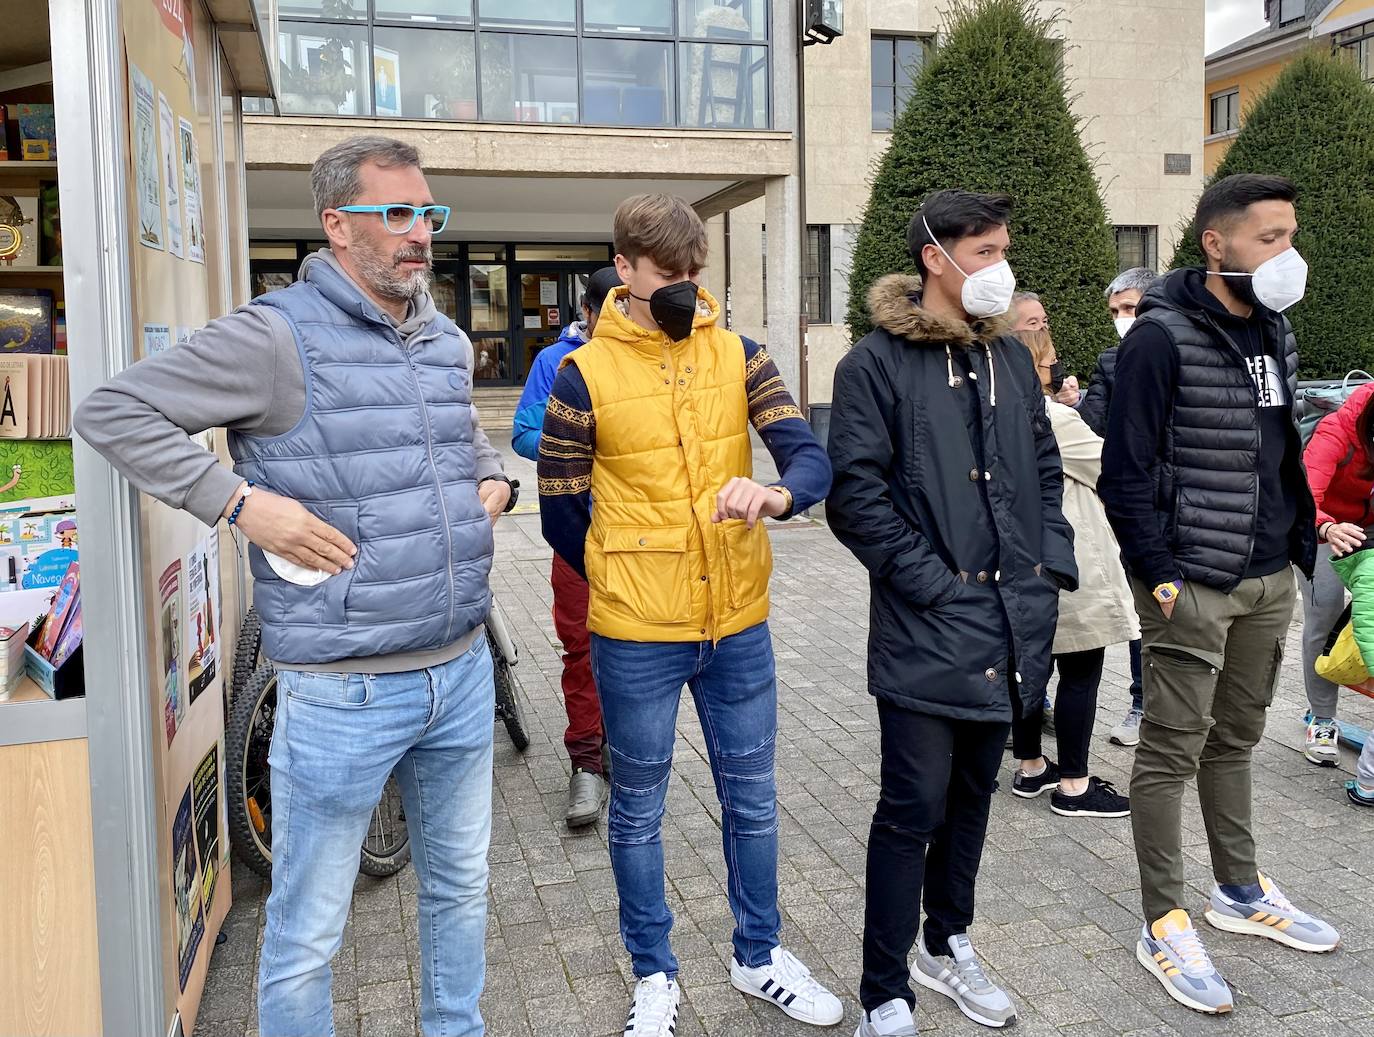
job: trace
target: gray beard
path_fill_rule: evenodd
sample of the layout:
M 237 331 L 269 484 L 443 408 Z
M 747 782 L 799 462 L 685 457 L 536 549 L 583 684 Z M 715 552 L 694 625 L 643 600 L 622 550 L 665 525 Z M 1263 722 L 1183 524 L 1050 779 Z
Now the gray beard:
M 359 272 L 370 289 L 383 298 L 408 301 L 428 292 L 432 276 L 432 257 L 429 250 L 424 250 L 423 255 L 402 252 L 390 259 L 368 246 L 359 249 L 355 244 L 354 250 Z M 426 268 L 407 273 L 400 272 L 398 262 L 403 259 L 425 258 Z

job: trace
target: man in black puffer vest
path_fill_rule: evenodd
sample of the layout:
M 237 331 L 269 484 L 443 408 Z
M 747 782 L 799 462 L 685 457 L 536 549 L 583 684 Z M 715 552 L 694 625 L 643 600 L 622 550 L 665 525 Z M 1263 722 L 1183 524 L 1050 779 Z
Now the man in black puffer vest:
M 1212 965 L 1187 914 L 1181 834 L 1181 801 L 1185 784 L 1196 775 L 1216 882 L 1205 916 L 1216 928 L 1270 938 L 1308 952 L 1332 950 L 1340 939 L 1330 926 L 1296 909 L 1257 868 L 1251 816 L 1251 751 L 1263 733 L 1267 708 L 1272 701 L 1295 596 L 1292 563 L 1311 574 L 1315 556 L 1315 507 L 1306 483 L 1293 411 L 1298 363 L 1295 335 L 1281 312 L 1303 297 L 1307 266 L 1293 248 L 1296 188 L 1284 178 L 1243 174 L 1221 179 L 1202 195 L 1194 223 L 1208 268 L 1175 270 L 1147 292 L 1119 353 L 1099 490 L 1131 572 L 1143 637 L 1145 714 L 1132 776 L 1133 826 L 1146 916 L 1136 955 L 1175 999 L 1201 1012 L 1231 1011 L 1231 990 Z

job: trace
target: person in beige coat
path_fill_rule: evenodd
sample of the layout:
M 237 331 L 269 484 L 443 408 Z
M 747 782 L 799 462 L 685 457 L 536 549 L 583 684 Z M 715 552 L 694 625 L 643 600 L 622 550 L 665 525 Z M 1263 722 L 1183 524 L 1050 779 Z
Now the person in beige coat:
M 1061 389 L 1064 374 L 1048 329 L 1018 335 L 1032 354 L 1047 398 L 1045 402 L 1062 460 L 1064 482 L 1063 511 L 1074 531 L 1074 551 L 1079 573 L 1079 589 L 1074 592 L 1061 591 L 1053 654 L 1059 677 L 1055 709 L 1058 764 L 1044 757 L 1041 747 L 1041 716 L 1037 713 L 1019 716 L 1013 724 L 1013 750 L 1018 762 L 1012 792 L 1023 798 L 1034 798 L 1051 791 L 1051 810 L 1064 816 L 1121 817 L 1130 815 L 1129 800 L 1107 782 L 1088 774 L 1088 756 L 1106 647 L 1139 637 L 1139 625 L 1119 549 L 1096 490 L 1103 442 L 1073 409 L 1050 398 Z

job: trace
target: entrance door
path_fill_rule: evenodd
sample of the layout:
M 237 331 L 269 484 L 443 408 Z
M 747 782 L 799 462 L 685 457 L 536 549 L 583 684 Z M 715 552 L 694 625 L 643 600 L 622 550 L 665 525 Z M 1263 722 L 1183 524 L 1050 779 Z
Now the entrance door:
M 516 385 L 524 372 L 516 370 L 511 345 L 511 319 L 507 280 L 508 265 L 503 262 L 481 263 L 473 262 L 468 265 L 468 284 L 471 326 L 468 330 L 474 347 L 474 381 L 491 385 Z

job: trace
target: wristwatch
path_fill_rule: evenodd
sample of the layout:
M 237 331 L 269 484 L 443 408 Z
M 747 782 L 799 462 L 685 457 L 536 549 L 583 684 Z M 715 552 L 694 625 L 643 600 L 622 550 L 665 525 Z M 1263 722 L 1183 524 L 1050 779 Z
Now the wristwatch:
M 1159 585 L 1154 588 L 1153 595 L 1156 601 L 1162 604 L 1175 601 L 1181 592 L 1183 584 L 1179 581 L 1170 581 Z
M 785 505 L 785 509 L 782 515 L 778 516 L 778 520 L 784 520 L 792 517 L 794 506 L 794 501 L 792 493 L 784 486 L 780 484 L 774 484 L 770 488 L 782 495 Z
M 502 513 L 508 513 L 514 509 L 518 501 L 519 495 L 520 483 L 518 479 L 512 479 L 502 474 L 498 474 L 479 480 L 483 482 L 495 480 L 507 483 L 510 488 L 510 496 L 506 505 Z

